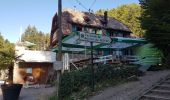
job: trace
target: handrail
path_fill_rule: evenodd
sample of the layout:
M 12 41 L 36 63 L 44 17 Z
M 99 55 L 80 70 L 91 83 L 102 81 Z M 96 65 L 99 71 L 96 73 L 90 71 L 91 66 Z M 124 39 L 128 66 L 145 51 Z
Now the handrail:
M 78 68 L 71 60 L 70 62 L 77 70 Z

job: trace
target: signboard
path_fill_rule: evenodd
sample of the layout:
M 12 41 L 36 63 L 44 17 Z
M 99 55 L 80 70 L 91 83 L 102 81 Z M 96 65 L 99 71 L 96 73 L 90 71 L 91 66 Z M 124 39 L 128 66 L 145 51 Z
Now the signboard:
M 90 33 L 80 32 L 79 37 L 80 40 L 85 41 L 91 42 L 102 43 L 110 43 L 111 42 L 111 38 L 106 36 L 99 35 L 92 33 Z
M 106 36 L 99 35 L 91 33 L 80 32 L 79 35 L 79 39 L 82 41 L 86 41 L 90 42 L 91 48 L 91 68 L 92 72 L 91 70 L 92 74 L 91 73 L 92 76 L 92 92 L 94 89 L 94 75 L 93 60 L 93 42 L 98 43 L 110 43 L 111 42 L 111 38 Z
M 65 53 L 63 56 L 62 60 L 63 62 L 63 70 L 69 70 L 69 57 L 68 53 Z
M 62 61 L 55 61 L 53 64 L 53 68 L 56 70 L 61 70 L 63 68 L 63 64 Z

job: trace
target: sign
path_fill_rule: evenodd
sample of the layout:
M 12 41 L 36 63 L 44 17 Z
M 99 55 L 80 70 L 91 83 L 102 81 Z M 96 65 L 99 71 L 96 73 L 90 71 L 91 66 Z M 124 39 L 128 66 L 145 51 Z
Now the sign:
M 63 64 L 62 61 L 55 61 L 53 64 L 53 68 L 56 70 L 61 70 L 63 68 Z
M 111 41 L 110 37 L 99 35 L 91 33 L 80 32 L 79 35 L 79 39 L 82 41 L 86 41 L 90 42 L 91 48 L 91 68 L 92 72 L 91 70 L 92 74 L 91 73 L 92 77 L 92 91 L 94 91 L 94 83 L 95 85 L 94 80 L 94 70 L 93 63 L 94 65 L 93 60 L 93 42 L 98 43 L 110 43 Z
M 111 38 L 106 36 L 99 35 L 92 33 L 90 33 L 80 32 L 79 37 L 80 40 L 85 41 L 91 42 L 102 43 L 110 43 L 111 42 Z
M 69 70 L 69 57 L 68 53 L 64 53 L 62 60 L 63 62 L 63 70 Z

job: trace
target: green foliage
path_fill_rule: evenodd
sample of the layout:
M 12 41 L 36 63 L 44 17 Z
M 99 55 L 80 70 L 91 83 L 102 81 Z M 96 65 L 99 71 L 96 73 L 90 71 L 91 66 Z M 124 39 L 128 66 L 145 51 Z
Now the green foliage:
M 31 27 L 33 26 L 28 26 L 22 36 L 22 41 L 28 41 L 33 43 L 36 44 L 36 45 L 31 48 L 33 49 L 40 50 L 44 50 L 48 49 L 49 44 L 50 40 L 50 38 L 49 34 L 46 34 L 42 32 L 37 30 L 35 26 Z
M 71 93 L 79 91 L 81 89 L 86 86 L 90 85 L 90 81 L 89 81 L 91 73 L 90 75 L 90 69 L 88 66 L 87 68 L 80 70 L 73 71 L 69 73 L 64 73 L 61 78 L 60 93 L 62 98 L 66 96 L 71 94 Z
M 57 96 L 52 96 L 54 97 L 51 97 L 47 100 L 59 100 Z
M 4 39 L 1 35 L 0 33 L 0 69 L 4 69 L 8 68 L 11 64 L 11 62 L 14 60 L 15 56 L 14 45 L 9 42 L 9 41 Z
M 140 3 L 143 9 L 143 12 L 141 18 L 142 27 L 146 30 L 146 38 L 149 42 L 153 43 L 155 47 L 162 51 L 164 60 L 163 60 L 168 66 L 170 63 L 170 30 L 170 1 L 168 0 L 140 0 Z
M 75 93 L 76 95 L 78 97 L 77 94 L 79 94 L 82 99 L 83 98 L 88 95 L 89 95 L 91 86 L 91 79 L 92 81 L 91 74 L 91 70 L 90 66 L 81 70 L 78 70 L 70 72 L 64 73 L 61 78 L 60 89 L 60 94 L 61 98 L 65 98 L 70 96 L 70 95 Z M 119 67 L 107 65 L 99 65 L 101 66 L 96 66 L 95 71 L 95 84 L 106 82 L 114 80 L 114 81 L 118 80 L 120 83 L 120 80 L 122 80 L 134 75 L 136 75 L 138 74 L 137 67 L 127 67 L 123 66 Z M 81 99 L 79 98 L 77 98 L 77 99 Z
M 129 27 L 132 32 L 133 32 L 133 36 L 138 37 L 143 37 L 145 31 L 141 28 L 141 26 L 139 18 L 141 15 L 142 11 L 141 7 L 137 4 L 130 4 L 128 5 L 123 5 L 117 8 L 115 8 L 108 10 L 108 16 L 111 17 L 112 17 L 120 21 Z M 103 15 L 105 10 L 101 9 L 96 12 L 96 13 L 100 15 Z

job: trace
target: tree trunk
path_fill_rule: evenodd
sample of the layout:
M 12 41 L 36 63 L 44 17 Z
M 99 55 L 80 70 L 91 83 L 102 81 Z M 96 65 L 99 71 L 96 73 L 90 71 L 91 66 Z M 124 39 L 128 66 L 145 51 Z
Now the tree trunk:
M 8 71 L 8 79 L 9 83 L 13 83 L 13 73 L 14 67 L 13 69 L 13 64 L 11 64 L 8 69 L 9 73 Z

